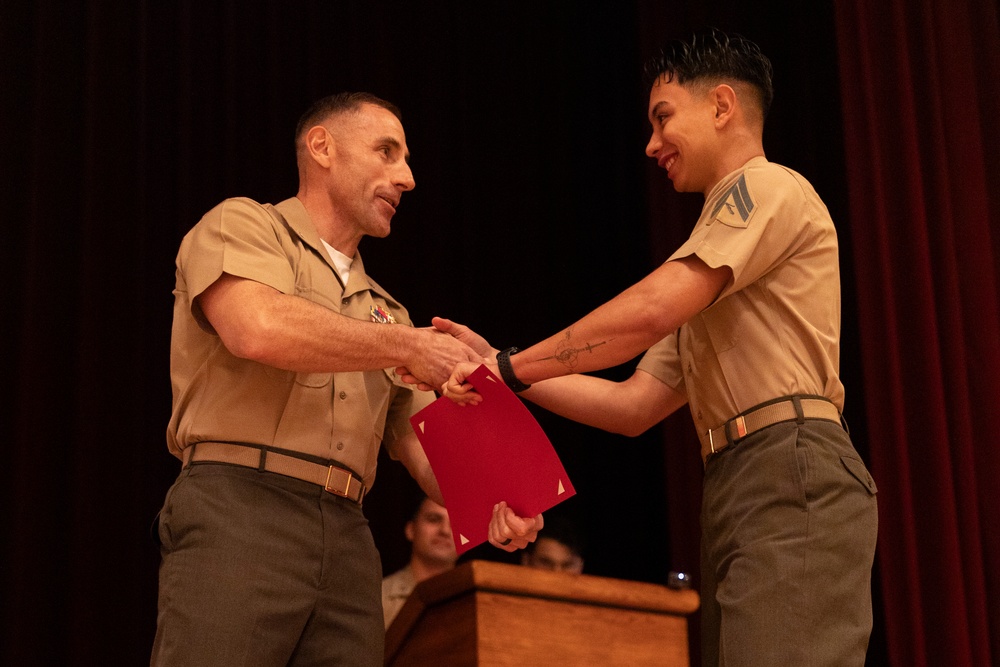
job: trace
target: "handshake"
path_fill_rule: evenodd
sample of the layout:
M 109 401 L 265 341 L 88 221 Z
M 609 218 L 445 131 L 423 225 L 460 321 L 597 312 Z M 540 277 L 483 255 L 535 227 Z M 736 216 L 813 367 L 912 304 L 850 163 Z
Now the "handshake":
M 436 391 L 460 404 L 475 404 L 481 401 L 481 397 L 466 380 L 471 373 L 484 364 L 496 375 L 500 376 L 497 360 L 498 350 L 494 348 L 481 336 L 468 327 L 444 318 L 434 317 L 431 327 L 413 330 L 419 337 L 407 364 L 394 369 L 398 376 L 406 383 L 417 385 L 419 389 L 426 391 Z

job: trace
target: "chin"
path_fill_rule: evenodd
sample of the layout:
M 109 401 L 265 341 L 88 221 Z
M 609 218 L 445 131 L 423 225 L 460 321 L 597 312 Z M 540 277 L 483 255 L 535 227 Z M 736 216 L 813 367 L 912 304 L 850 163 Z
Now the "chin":
M 682 180 L 678 181 L 673 181 L 673 186 L 676 192 L 681 193 L 686 193 L 696 191 Z

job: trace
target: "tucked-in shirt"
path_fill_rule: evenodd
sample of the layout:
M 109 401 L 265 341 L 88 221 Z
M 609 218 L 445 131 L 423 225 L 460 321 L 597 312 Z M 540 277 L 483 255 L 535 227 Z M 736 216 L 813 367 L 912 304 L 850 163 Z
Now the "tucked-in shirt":
M 734 277 L 712 305 L 648 350 L 638 367 L 686 395 L 700 436 L 750 407 L 775 398 L 796 394 L 822 395 L 843 410 L 844 390 L 839 375 L 840 289 L 837 235 L 829 212 L 810 184 L 796 172 L 758 157 L 724 178 L 707 196 L 705 205 L 691 236 L 667 261 L 696 256 L 712 268 L 729 267 Z
M 383 440 L 394 458 L 393 444 L 411 430 L 408 417 L 432 401 L 433 393 L 417 391 L 399 380 L 391 369 L 341 373 L 288 371 L 231 355 L 199 308 L 197 298 L 224 273 L 265 284 L 285 294 L 301 297 L 350 318 L 379 323 L 372 326 L 413 326 L 405 309 L 366 274 L 360 255 L 355 256 L 346 286 L 340 279 L 303 205 L 296 197 L 273 206 L 240 198 L 228 199 L 209 211 L 184 238 L 177 256 L 175 299 L 170 361 L 173 398 L 172 416 L 167 431 L 168 448 L 179 458 L 184 448 L 201 441 L 243 442 L 298 451 L 336 461 L 360 474 L 369 489 L 374 481 L 378 449 Z

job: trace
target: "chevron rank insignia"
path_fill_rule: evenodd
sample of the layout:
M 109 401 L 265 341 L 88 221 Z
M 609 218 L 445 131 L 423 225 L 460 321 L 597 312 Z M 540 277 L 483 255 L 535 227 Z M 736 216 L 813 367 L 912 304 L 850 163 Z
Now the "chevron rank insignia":
M 748 188 L 744 173 L 733 186 L 721 196 L 712 213 L 712 218 L 729 226 L 746 228 L 755 209 L 755 205 Z

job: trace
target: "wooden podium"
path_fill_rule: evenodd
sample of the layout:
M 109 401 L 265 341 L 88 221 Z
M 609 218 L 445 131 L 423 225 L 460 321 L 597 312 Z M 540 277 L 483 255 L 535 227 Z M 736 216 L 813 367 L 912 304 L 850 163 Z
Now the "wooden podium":
M 687 615 L 698 609 L 699 595 L 691 590 L 674 590 L 659 585 L 584 575 L 575 575 L 487 561 L 471 561 L 418 585 L 386 633 L 386 667 L 530 667 L 537 665 L 636 667 L 644 665 L 688 667 Z

